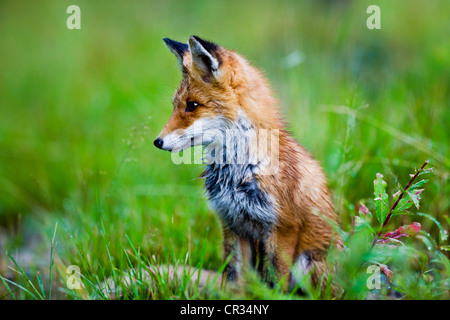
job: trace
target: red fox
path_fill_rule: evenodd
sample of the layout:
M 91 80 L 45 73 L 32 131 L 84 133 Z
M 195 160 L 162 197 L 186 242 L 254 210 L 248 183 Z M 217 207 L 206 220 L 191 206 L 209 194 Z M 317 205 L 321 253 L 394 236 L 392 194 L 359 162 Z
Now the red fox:
M 331 244 L 335 243 L 338 237 L 331 225 L 338 221 L 322 169 L 306 150 L 293 139 L 286 130 L 268 83 L 260 71 L 253 67 L 240 54 L 192 35 L 187 44 L 164 38 L 165 43 L 178 59 L 182 72 L 183 78 L 173 98 L 173 113 L 153 144 L 160 149 L 176 152 L 198 145 L 207 146 L 210 150 L 205 157 L 206 168 L 202 175 L 205 180 L 205 190 L 212 207 L 218 214 L 223 224 L 223 235 L 224 259 L 231 257 L 223 274 L 225 282 L 241 280 L 244 268 L 254 268 L 264 280 L 272 285 L 286 276 L 288 287 L 296 286 L 298 277 L 310 274 L 314 283 L 318 284 L 319 277 L 326 273 L 325 257 Z M 264 140 L 258 132 L 265 132 L 271 141 L 270 146 L 260 146 Z M 217 137 L 219 133 L 227 135 L 226 141 Z M 227 137 L 232 132 L 232 139 Z

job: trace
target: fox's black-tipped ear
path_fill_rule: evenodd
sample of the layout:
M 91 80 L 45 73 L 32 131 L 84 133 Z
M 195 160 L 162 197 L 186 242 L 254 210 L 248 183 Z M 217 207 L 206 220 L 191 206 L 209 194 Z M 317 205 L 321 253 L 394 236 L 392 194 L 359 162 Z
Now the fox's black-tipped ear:
M 185 53 L 189 50 L 189 46 L 187 44 L 175 41 L 168 38 L 163 38 L 164 41 L 166 45 L 170 50 L 177 58 L 179 62 L 181 67 L 183 67 L 183 57 Z
M 219 48 L 217 44 L 203 40 L 196 36 L 191 36 L 188 41 L 190 50 L 192 57 L 192 63 L 195 68 L 201 73 L 201 77 L 205 80 L 209 79 L 211 76 L 216 77 L 218 76 L 218 70 L 220 62 L 217 52 Z

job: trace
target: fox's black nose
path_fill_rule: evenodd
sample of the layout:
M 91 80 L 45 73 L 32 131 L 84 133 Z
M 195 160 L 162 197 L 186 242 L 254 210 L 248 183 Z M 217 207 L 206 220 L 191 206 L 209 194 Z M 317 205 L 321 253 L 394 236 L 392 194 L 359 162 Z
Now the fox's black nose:
M 154 144 L 157 148 L 162 149 L 163 144 L 163 140 L 159 138 L 157 138 L 156 140 L 155 138 Z

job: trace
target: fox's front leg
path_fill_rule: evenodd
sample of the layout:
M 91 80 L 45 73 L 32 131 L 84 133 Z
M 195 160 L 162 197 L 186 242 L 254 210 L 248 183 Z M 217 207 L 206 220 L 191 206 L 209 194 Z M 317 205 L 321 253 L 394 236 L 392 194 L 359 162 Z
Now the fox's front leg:
M 263 278 L 272 285 L 276 284 L 280 280 L 284 278 L 284 288 L 287 289 L 290 281 L 290 270 L 293 263 L 296 245 L 297 245 L 297 237 L 295 233 L 285 231 L 281 233 L 281 230 L 277 230 L 268 237 L 264 243 L 264 261 Z
M 229 260 L 223 272 L 222 282 L 222 286 L 227 282 L 235 282 L 239 278 L 241 270 L 242 260 L 241 252 L 240 247 L 240 243 L 238 237 L 230 230 L 226 227 L 223 228 L 223 261 L 226 262 L 228 258 Z
M 223 240 L 224 252 L 223 257 L 224 261 L 230 259 L 227 265 L 224 270 L 223 279 L 222 285 L 225 281 L 230 282 L 236 282 L 241 280 L 242 274 L 247 271 L 252 265 L 254 257 L 254 248 L 252 247 L 252 243 L 248 240 L 238 236 L 230 230 L 224 226 L 223 232 L 224 242 Z

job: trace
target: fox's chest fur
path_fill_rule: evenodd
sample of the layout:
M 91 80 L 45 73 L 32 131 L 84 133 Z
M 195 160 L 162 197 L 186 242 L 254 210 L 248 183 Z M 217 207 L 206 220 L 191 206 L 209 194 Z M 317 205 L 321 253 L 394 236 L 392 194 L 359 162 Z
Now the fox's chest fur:
M 254 136 L 255 129 L 243 112 L 239 112 L 239 117 L 231 129 L 237 138 L 234 143 L 228 144 L 223 155 L 227 163 L 214 163 L 207 165 L 203 175 L 205 179 L 205 188 L 212 207 L 218 214 L 227 227 L 236 234 L 244 238 L 255 240 L 262 239 L 270 234 L 276 221 L 276 215 L 270 195 L 261 188 L 256 177 L 258 169 L 258 163 L 251 159 L 250 153 L 250 145 Z
M 261 190 L 257 180 L 253 175 L 254 165 L 250 164 L 212 164 L 207 166 L 203 176 L 205 177 L 205 188 L 211 204 L 225 224 L 229 228 L 235 233 L 240 236 L 248 239 L 259 240 L 270 234 L 276 221 L 276 217 L 273 205 L 268 194 Z

